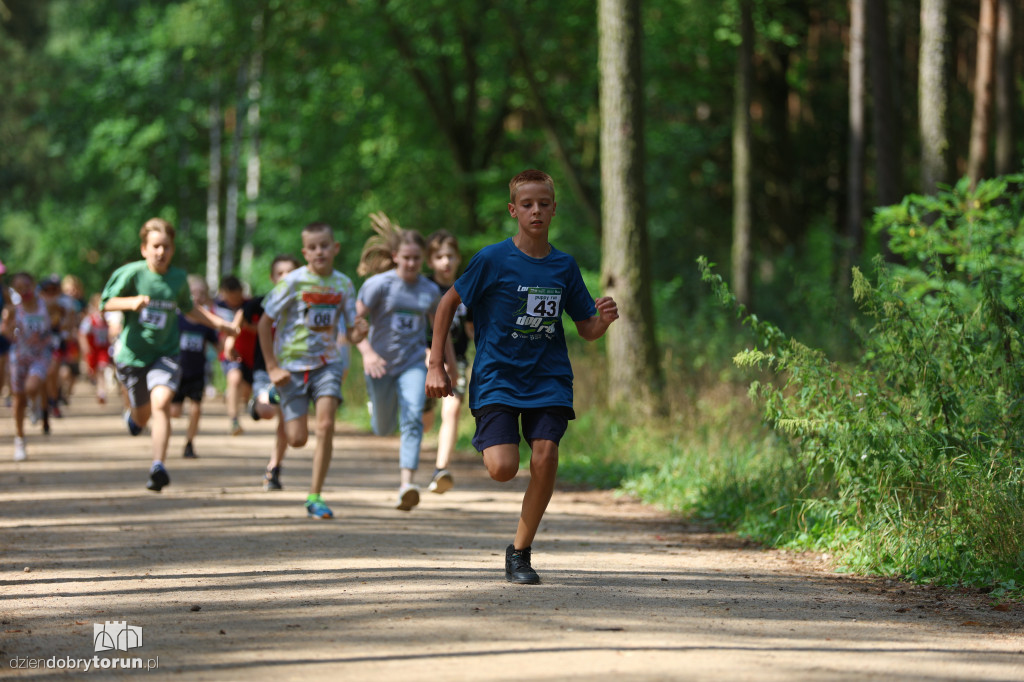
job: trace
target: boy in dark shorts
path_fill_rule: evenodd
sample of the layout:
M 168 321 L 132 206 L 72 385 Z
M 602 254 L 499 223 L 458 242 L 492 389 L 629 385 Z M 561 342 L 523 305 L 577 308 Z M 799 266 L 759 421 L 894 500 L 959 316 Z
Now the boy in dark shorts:
M 530 476 L 514 540 L 506 549 L 506 580 L 521 584 L 535 584 L 541 581 L 531 565 L 531 545 L 553 491 L 558 462 L 558 445 L 570 419 L 574 419 L 572 376 L 561 318 L 564 311 L 573 319 L 580 336 L 587 340 L 598 340 L 618 316 L 616 304 L 609 296 L 592 300 L 573 257 L 552 247 L 547 236 L 556 205 L 552 177 L 540 171 L 526 170 L 511 179 L 509 213 L 518 223 L 516 236 L 481 250 L 442 298 L 436 313 L 425 393 L 432 399 L 453 395 L 451 381 L 443 365 L 443 349 L 453 317 L 461 302 L 473 310 L 476 352 L 469 390 L 471 410 L 477 422 L 473 445 L 481 452 L 490 476 L 499 481 L 510 481 L 519 470 L 520 419 L 523 435 L 531 447 Z
M 285 433 L 283 416 L 279 405 L 280 397 L 269 376 L 261 346 L 257 342 L 253 356 L 253 394 L 248 405 L 248 411 L 254 420 L 277 418 L 278 422 L 274 445 L 264 476 L 264 491 L 282 491 L 281 477 L 282 465 L 287 449 L 287 438 Z M 264 315 L 263 301 L 265 296 L 251 298 L 242 306 L 241 326 L 243 331 L 247 328 L 257 331 L 259 319 Z M 271 263 L 270 278 L 274 285 L 289 273 L 302 266 L 298 259 L 288 254 L 278 254 Z
M 202 402 L 205 392 L 207 380 L 207 345 L 217 347 L 219 339 L 217 332 L 208 326 L 191 322 L 179 312 L 180 346 L 179 362 L 181 367 L 181 380 L 171 404 L 171 416 L 177 418 L 183 414 L 183 403 L 186 398 L 192 402 L 183 457 L 192 459 L 197 457 L 193 442 L 197 434 L 202 411 Z M 207 307 L 210 301 L 208 287 L 204 279 L 197 275 L 189 275 L 187 279 L 194 304 L 198 307 Z

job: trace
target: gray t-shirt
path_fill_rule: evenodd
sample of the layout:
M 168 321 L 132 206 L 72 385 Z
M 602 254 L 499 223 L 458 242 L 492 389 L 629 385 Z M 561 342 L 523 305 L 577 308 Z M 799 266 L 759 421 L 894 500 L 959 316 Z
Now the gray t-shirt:
M 354 285 L 347 276 L 337 271 L 326 277 L 319 276 L 304 266 L 293 271 L 280 280 L 262 301 L 265 314 L 275 322 L 274 353 L 280 366 L 292 372 L 311 370 L 332 363 L 342 362 L 336 340 L 338 335 L 345 333 L 355 320 Z
M 375 352 L 387 362 L 387 374 L 394 375 L 403 372 L 416 364 L 425 362 L 425 341 L 428 328 L 441 295 L 439 287 L 422 275 L 411 285 L 400 278 L 395 269 L 368 278 L 359 291 L 358 298 L 367 309 L 370 325 L 369 342 Z

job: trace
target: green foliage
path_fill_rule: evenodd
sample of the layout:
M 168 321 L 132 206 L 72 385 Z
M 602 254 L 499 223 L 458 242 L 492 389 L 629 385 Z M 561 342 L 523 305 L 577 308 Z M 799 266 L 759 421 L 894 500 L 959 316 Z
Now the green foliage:
M 1020 190 L 1024 175 L 982 182 L 973 193 L 964 182 L 933 197 L 911 196 L 878 214 L 874 229 L 889 232 L 892 251 L 906 263 L 896 267 L 877 260 L 874 281 L 854 270 L 854 297 L 872 324 L 860 329 L 861 356 L 856 363 L 838 364 L 742 309 L 705 259 L 700 263 L 704 276 L 727 305 L 733 307 L 751 328 L 756 344 L 735 356 L 736 365 L 771 372 L 776 378 L 752 383 L 749 393 L 762 405 L 765 421 L 791 443 L 794 460 L 803 470 L 805 497 L 800 513 L 820 520 L 809 534 L 790 530 L 788 540 L 799 546 L 839 546 L 854 569 L 901 573 L 919 579 L 981 582 L 1022 578 L 1024 551 L 1024 499 L 1021 459 L 1024 449 L 1024 359 L 1019 326 L 1024 312 L 1024 261 L 1020 258 L 1024 227 L 1024 202 Z

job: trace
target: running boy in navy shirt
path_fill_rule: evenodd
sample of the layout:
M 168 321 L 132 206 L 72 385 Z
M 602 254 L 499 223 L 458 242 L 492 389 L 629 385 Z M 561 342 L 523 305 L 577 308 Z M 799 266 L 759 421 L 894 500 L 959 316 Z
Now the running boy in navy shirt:
M 443 351 L 452 319 L 461 302 L 474 311 L 476 354 L 469 390 L 470 406 L 477 423 L 473 446 L 480 451 L 492 479 L 510 481 L 518 471 L 520 430 L 531 447 L 530 477 L 513 543 L 506 548 L 506 579 L 514 583 L 537 584 L 540 578 L 531 566 L 531 546 L 554 488 L 558 459 L 558 444 L 574 414 L 573 407 L 573 378 L 561 318 L 564 310 L 574 321 L 580 336 L 587 340 L 598 340 L 618 316 L 616 304 L 609 296 L 592 300 L 573 257 L 552 247 L 547 234 L 556 207 L 553 182 L 547 173 L 527 169 L 510 180 L 509 214 L 519 223 L 516 236 L 480 250 L 437 306 L 425 394 L 436 399 L 452 395 L 451 381 L 443 367 Z

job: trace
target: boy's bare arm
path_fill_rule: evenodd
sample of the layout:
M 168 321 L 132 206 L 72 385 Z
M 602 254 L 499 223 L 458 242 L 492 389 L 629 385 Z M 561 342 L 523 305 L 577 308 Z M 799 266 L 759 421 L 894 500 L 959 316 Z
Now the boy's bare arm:
M 364 373 L 373 378 L 382 378 L 386 373 L 387 362 L 376 353 L 368 340 L 368 337 L 365 337 L 356 344 L 356 346 L 362 356 L 363 360 Z M 357 300 L 356 305 L 357 318 L 366 319 L 368 309 L 361 300 Z
M 197 324 L 201 324 L 226 333 L 233 336 L 239 334 L 239 328 L 234 324 L 223 320 L 202 306 L 194 306 L 189 312 L 184 314 L 185 318 Z
M 5 306 L 0 317 L 0 334 L 9 338 L 13 337 L 14 329 L 14 316 L 9 306 Z
M 102 310 L 106 312 L 137 312 L 146 306 L 150 302 L 150 297 L 145 295 L 135 295 L 137 296 L 119 297 L 113 297 L 109 299 L 102 304 Z
M 449 360 L 454 368 L 454 353 L 449 337 L 450 328 L 456 312 L 462 301 L 455 288 L 451 287 L 442 297 L 436 309 L 433 324 L 433 335 L 425 389 L 427 397 L 438 398 L 445 397 L 453 394 L 451 379 L 445 370 L 444 363 Z
M 586 340 L 593 341 L 604 335 L 611 323 L 618 319 L 617 305 L 611 297 L 603 297 L 595 300 L 596 314 L 590 318 L 575 323 L 580 336 Z
M 365 317 L 357 316 L 351 328 L 347 329 L 345 336 L 349 343 L 353 345 L 358 345 L 367 337 L 369 329 L 369 324 Z
M 282 385 L 290 379 L 290 373 L 286 370 L 281 368 L 274 352 L 273 335 L 273 321 L 268 315 L 264 314 L 260 318 L 257 324 L 257 335 L 263 355 L 268 375 L 275 385 Z

